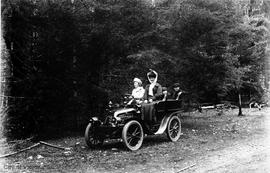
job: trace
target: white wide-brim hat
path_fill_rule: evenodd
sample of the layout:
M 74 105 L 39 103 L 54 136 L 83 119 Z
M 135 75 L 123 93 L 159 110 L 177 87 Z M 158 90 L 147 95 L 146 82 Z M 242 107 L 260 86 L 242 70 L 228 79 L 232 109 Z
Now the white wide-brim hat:
M 138 78 L 134 78 L 133 82 L 138 82 L 136 83 L 142 84 L 142 81 Z

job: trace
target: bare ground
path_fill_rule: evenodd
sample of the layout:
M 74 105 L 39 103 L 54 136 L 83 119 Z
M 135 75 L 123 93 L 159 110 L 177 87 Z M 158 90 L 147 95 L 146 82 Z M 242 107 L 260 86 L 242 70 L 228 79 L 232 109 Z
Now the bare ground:
M 119 141 L 106 141 L 102 148 L 93 150 L 88 149 L 85 145 L 83 136 L 66 138 L 56 140 L 46 141 L 59 146 L 67 147 L 71 147 L 72 151 L 65 151 L 45 146 L 41 146 L 20 154 L 0 159 L 0 171 L 5 172 L 107 172 L 117 172 L 121 173 L 126 172 L 170 172 L 174 173 L 181 172 L 227 172 L 248 172 L 266 172 L 270 172 L 270 144 L 270 108 L 266 108 L 260 111 L 256 109 L 244 109 L 245 117 L 237 117 L 237 110 L 226 110 L 223 115 L 218 116 L 217 112 L 213 110 L 202 113 L 188 113 L 182 117 L 182 135 L 179 141 L 174 143 L 167 140 L 166 135 L 150 136 L 145 138 L 142 148 L 135 152 L 125 151 L 123 144 Z M 31 145 L 32 143 L 7 144 L 2 142 L 0 150 L 1 155 Z

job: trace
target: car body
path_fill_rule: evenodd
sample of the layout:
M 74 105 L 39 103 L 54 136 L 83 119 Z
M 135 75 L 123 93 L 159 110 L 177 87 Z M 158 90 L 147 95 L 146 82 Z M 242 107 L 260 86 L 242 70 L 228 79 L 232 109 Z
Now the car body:
M 97 117 L 91 117 L 88 125 L 85 131 L 85 138 L 87 145 L 91 148 L 102 145 L 103 141 L 106 139 L 115 139 L 122 138 L 123 141 L 127 149 L 134 151 L 140 148 L 143 142 L 144 135 L 154 135 L 161 134 L 166 132 L 168 137 L 170 141 L 177 141 L 181 134 L 181 122 L 179 116 L 181 116 L 182 109 L 182 105 L 181 101 L 175 100 L 167 100 L 165 101 L 158 101 L 146 104 L 144 103 L 139 105 L 137 104 L 125 105 L 124 107 L 112 108 L 108 110 L 104 120 L 101 120 Z

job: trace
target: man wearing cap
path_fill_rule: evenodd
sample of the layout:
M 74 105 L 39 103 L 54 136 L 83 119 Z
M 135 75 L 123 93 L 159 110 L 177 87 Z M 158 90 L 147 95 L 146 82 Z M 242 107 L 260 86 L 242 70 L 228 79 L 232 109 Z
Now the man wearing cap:
M 159 83 L 157 83 L 158 76 L 157 72 L 153 71 L 155 70 L 149 70 L 151 71 L 147 73 L 148 81 L 149 79 L 150 84 L 146 85 L 144 96 L 144 99 L 146 103 L 152 102 L 156 100 L 161 100 L 163 98 L 162 87 Z
M 182 93 L 181 89 L 180 88 L 180 84 L 179 83 L 175 83 L 173 86 L 173 92 L 171 94 L 171 98 L 174 99 L 179 100 L 179 98 Z

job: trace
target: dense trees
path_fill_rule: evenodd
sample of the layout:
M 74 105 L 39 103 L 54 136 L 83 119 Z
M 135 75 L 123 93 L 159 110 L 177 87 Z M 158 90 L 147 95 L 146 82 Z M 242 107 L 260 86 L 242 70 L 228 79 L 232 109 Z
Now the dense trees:
M 269 23 L 267 18 L 249 15 L 248 21 L 240 8 L 242 1 L 179 0 L 173 1 L 158 1 L 154 7 L 148 1 L 140 0 L 94 1 L 85 0 L 79 1 L 63 0 L 59 1 L 47 0 L 41 1 L 21 0 L 19 1 L 4 1 L 2 8 L 2 18 L 4 22 L 3 35 L 9 55 L 8 61 L 11 72 L 8 85 L 10 106 L 7 122 L 10 133 L 19 136 L 46 132 L 57 129 L 61 133 L 67 129 L 75 129 L 84 128 L 89 115 L 102 115 L 108 98 L 114 101 L 119 101 L 121 95 L 131 91 L 133 77 L 140 77 L 146 85 L 146 73 L 149 68 L 159 71 L 159 79 L 161 84 L 168 86 L 175 82 L 180 82 L 183 88 L 191 93 L 194 101 L 217 103 L 225 99 L 239 100 L 241 93 L 250 93 L 262 96 L 260 77 L 264 74 L 265 67 L 264 62 L 269 55 L 266 48 L 269 40 Z M 268 10 L 263 8 L 263 12 Z
M 239 115 L 242 115 L 241 108 L 241 92 L 246 93 L 249 91 L 256 95 L 262 95 L 261 84 L 259 80 L 265 68 L 265 61 L 269 55 L 266 48 L 269 43 L 269 26 L 267 29 L 267 19 L 262 16 L 254 16 L 250 14 L 247 20 L 239 11 L 238 6 L 238 2 L 228 1 L 181 1 L 177 10 L 173 10 L 177 13 L 171 15 L 175 16 L 170 29 L 176 39 L 175 43 L 178 44 L 175 51 L 179 60 L 178 64 L 180 68 L 179 77 L 189 90 L 196 95 L 200 102 L 218 102 L 222 99 L 229 99 L 228 95 L 233 96 L 233 100 L 238 100 L 239 110 Z M 253 8 L 252 4 L 246 4 L 249 8 Z

